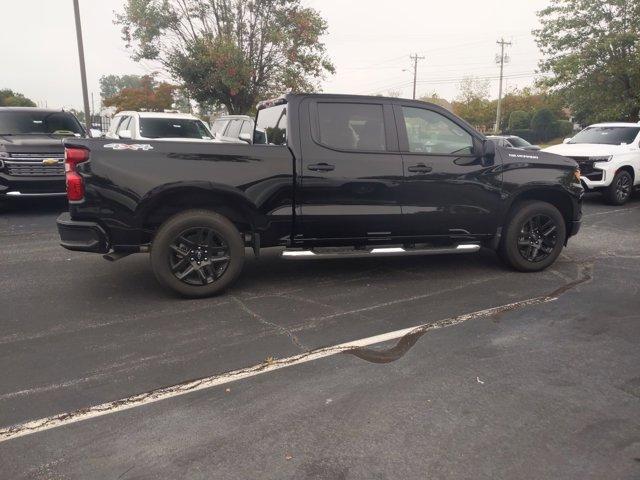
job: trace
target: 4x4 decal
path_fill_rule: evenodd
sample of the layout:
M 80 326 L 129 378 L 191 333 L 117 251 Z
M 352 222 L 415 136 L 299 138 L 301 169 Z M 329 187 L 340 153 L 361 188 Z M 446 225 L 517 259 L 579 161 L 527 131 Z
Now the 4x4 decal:
M 134 144 L 114 143 L 110 143 L 103 146 L 103 148 L 108 148 L 116 150 L 144 150 L 142 151 L 152 150 L 154 147 L 149 144 Z

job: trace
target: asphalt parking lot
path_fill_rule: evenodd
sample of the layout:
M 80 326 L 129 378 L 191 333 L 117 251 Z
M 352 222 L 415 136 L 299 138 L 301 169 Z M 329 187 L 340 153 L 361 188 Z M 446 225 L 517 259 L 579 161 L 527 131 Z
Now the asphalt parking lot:
M 3 296 L 0 317 L 0 430 L 19 429 L 31 421 L 74 412 L 204 377 L 224 378 L 226 372 L 263 365 L 283 368 L 258 370 L 256 375 L 125 409 L 116 408 L 84 420 L 0 440 L 0 479 L 32 478 L 375 479 L 445 478 L 467 479 L 640 479 L 640 197 L 623 207 L 602 206 L 598 195 L 586 198 L 583 228 L 551 269 L 534 275 L 508 271 L 487 251 L 480 255 L 284 262 L 275 251 L 248 263 L 241 279 L 226 295 L 204 300 L 178 300 L 156 284 L 144 254 L 109 263 L 98 256 L 68 252 L 59 247 L 54 220 L 64 203 L 32 202 L 0 215 L 0 288 Z M 420 325 L 440 325 L 359 350 L 344 351 L 302 363 L 287 360 L 305 352 Z

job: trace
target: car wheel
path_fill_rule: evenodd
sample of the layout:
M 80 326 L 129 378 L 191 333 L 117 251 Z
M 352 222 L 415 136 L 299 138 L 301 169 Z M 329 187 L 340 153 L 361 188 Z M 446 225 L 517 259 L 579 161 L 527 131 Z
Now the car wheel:
M 631 198 L 633 187 L 633 177 L 625 170 L 621 170 L 616 173 L 610 186 L 606 188 L 603 192 L 604 197 L 607 203 L 614 205 L 623 205 Z
M 229 286 L 240 274 L 244 263 L 244 242 L 239 231 L 227 218 L 208 210 L 191 210 L 173 216 L 161 225 L 153 241 L 151 249 L 151 266 L 158 281 L 164 286 L 183 296 L 192 298 L 212 296 L 221 292 Z
M 508 265 L 517 270 L 525 272 L 541 271 L 553 264 L 561 252 L 566 238 L 566 225 L 563 217 L 557 208 L 548 203 L 539 201 L 522 202 L 514 207 L 509 217 L 501 242 L 499 252 L 500 256 Z

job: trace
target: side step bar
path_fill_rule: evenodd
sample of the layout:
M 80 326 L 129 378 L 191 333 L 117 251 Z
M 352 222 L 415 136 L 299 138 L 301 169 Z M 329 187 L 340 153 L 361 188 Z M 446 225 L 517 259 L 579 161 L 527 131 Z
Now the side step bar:
M 400 247 L 379 247 L 363 250 L 325 251 L 303 250 L 287 249 L 282 252 L 282 257 L 288 259 L 328 259 L 351 258 L 378 257 L 400 256 L 413 255 L 429 255 L 452 254 L 469 253 L 478 252 L 481 248 L 479 244 L 459 244 L 454 246 L 412 249 Z

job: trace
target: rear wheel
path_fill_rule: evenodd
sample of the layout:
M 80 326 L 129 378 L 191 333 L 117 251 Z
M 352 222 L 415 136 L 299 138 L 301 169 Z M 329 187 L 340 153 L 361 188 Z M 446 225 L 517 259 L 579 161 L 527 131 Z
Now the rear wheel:
M 562 250 L 566 235 L 566 226 L 563 216 L 556 207 L 545 202 L 537 201 L 532 201 L 518 204 L 511 213 L 502 238 L 499 253 L 502 259 L 513 268 L 520 271 L 531 272 L 543 270 L 555 262 Z
M 610 186 L 603 190 L 603 195 L 607 203 L 614 205 L 622 205 L 628 201 L 631 198 L 633 186 L 633 177 L 625 170 L 621 170 L 616 173 Z
M 205 210 L 190 210 L 177 215 L 169 219 L 159 229 L 151 247 L 151 263 L 155 276 L 161 284 L 186 297 L 205 297 L 219 293 L 231 284 L 240 274 L 244 261 L 244 244 L 240 233 L 228 219 L 211 211 Z

